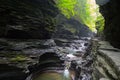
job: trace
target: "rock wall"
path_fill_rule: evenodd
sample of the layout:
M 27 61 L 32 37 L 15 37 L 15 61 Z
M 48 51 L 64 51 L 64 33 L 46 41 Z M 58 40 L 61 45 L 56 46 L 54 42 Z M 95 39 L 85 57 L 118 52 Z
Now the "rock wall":
M 81 23 L 79 20 L 77 20 L 74 18 L 69 19 L 64 16 L 63 15 L 58 9 L 54 0 L 33 0 L 11 0 L 13 1 L 8 0 L 4 1 L 5 0 L 1 0 L 0 3 L 0 37 L 10 38 L 25 39 L 47 39 L 52 37 L 50 36 L 57 37 L 55 36 L 62 38 L 73 38 L 77 36 L 84 37 L 82 36 L 87 37 L 92 35 L 93 36 L 92 32 L 90 31 L 88 27 L 82 24 Z M 54 33 L 55 35 L 52 34 Z
M 81 37 L 93 37 L 93 33 L 92 32 L 87 26 L 83 24 L 78 20 L 75 19 L 75 17 L 71 18 L 69 18 L 69 19 L 64 16 L 63 14 L 59 13 L 59 15 L 57 15 L 56 20 L 56 27 L 57 25 L 55 33 L 53 37 L 57 38 L 61 38 L 74 39 Z
M 94 67 L 93 76 L 93 80 L 120 80 L 120 59 L 119 61 L 120 55 L 120 50 L 113 47 L 107 42 L 106 41 L 102 41 L 98 42 L 99 41 L 92 41 L 94 42 L 94 46 L 92 47 L 94 47 L 93 51 L 94 49 L 93 55 L 94 53 L 95 58 L 93 66 Z M 97 45 L 99 46 L 96 46 Z
M 116 47 L 120 48 L 120 35 L 117 34 L 120 34 L 120 23 L 119 25 L 120 17 L 120 13 L 119 15 L 120 9 L 120 5 L 119 7 L 120 0 L 109 0 L 110 1 L 106 4 L 101 6 L 100 9 L 101 7 L 101 12 L 105 18 L 105 31 L 104 32 L 107 40 L 110 41 L 111 44 Z M 107 1 L 109 1 L 107 0 L 105 0 Z
M 55 26 L 55 21 L 54 17 L 57 15 L 58 11 L 53 0 L 22 0 L 0 0 L 0 37 L 15 38 L 35 38 L 39 39 L 50 38 L 53 32 L 54 32 Z

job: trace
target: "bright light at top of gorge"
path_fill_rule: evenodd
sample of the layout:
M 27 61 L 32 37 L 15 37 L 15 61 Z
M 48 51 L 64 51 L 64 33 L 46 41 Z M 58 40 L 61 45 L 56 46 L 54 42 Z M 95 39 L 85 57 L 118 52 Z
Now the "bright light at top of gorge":
M 95 0 L 56 0 L 57 7 L 60 9 L 61 13 L 67 17 L 68 18 L 73 18 L 73 17 L 78 20 L 82 23 L 89 27 L 90 30 L 94 32 L 97 32 L 96 27 L 96 23 L 98 19 L 99 18 L 100 18 L 99 21 L 104 19 L 99 11 L 99 6 L 97 5 Z M 103 20 L 102 23 L 103 24 Z M 103 25 L 101 26 L 103 27 Z M 103 29 L 102 27 L 101 29 Z

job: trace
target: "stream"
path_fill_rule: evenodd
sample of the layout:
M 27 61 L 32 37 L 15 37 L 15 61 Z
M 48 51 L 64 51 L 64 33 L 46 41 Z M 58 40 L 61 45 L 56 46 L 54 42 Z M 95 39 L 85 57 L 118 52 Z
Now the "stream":
M 39 68 L 37 69 L 41 69 L 31 74 L 26 80 L 91 80 L 92 78 L 92 69 L 91 65 L 93 61 L 93 56 L 91 54 L 91 48 L 90 50 L 91 44 L 91 38 L 84 37 L 79 40 L 71 40 L 61 39 L 47 40 L 49 41 L 45 43 L 47 44 L 49 43 L 51 45 L 50 50 L 54 53 L 56 54 L 54 56 L 56 57 L 57 54 L 58 59 L 63 61 L 64 62 L 60 62 L 58 61 L 57 63 L 57 59 L 52 59 L 52 56 L 50 59 L 46 57 L 48 59 L 41 58 L 40 62 L 42 62 L 43 63 L 39 63 Z M 47 67 L 46 65 L 47 63 Z M 45 68 L 44 66 L 45 64 Z M 42 66 L 44 67 L 41 67 Z M 41 70 L 42 69 L 44 70 Z

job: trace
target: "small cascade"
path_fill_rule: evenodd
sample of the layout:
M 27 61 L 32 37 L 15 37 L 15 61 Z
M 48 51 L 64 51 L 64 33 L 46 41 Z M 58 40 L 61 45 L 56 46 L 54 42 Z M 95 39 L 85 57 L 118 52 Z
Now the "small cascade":
M 69 41 L 65 40 L 57 40 L 57 44 L 51 48 L 54 52 L 49 52 L 45 53 L 39 57 L 39 63 L 32 68 L 32 69 L 30 68 L 32 74 L 33 75 L 29 77 L 33 78 L 28 80 L 51 80 L 49 79 L 54 80 L 91 80 L 91 74 L 92 70 L 91 72 L 92 57 L 90 56 L 90 52 L 88 48 L 89 48 L 91 44 L 90 41 L 91 40 L 70 40 L 72 41 L 68 40 Z
M 66 67 L 63 73 L 63 80 L 71 80 L 69 79 L 70 77 L 70 73 L 68 69 Z
M 70 80 L 70 70 L 69 72 L 70 64 L 72 63 L 68 62 L 65 61 L 65 68 L 63 72 L 63 80 Z

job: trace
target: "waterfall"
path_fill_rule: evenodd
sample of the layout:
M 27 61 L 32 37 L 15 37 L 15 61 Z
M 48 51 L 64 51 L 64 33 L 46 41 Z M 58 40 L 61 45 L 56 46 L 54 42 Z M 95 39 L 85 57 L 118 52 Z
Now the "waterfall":
M 66 67 L 63 73 L 63 80 L 70 80 L 70 73 L 68 69 Z
M 65 62 L 65 68 L 63 74 L 63 80 L 70 80 L 70 76 L 69 67 L 70 69 L 71 62 Z
M 66 69 L 64 71 L 64 77 L 69 78 L 69 71 L 70 70 Z

